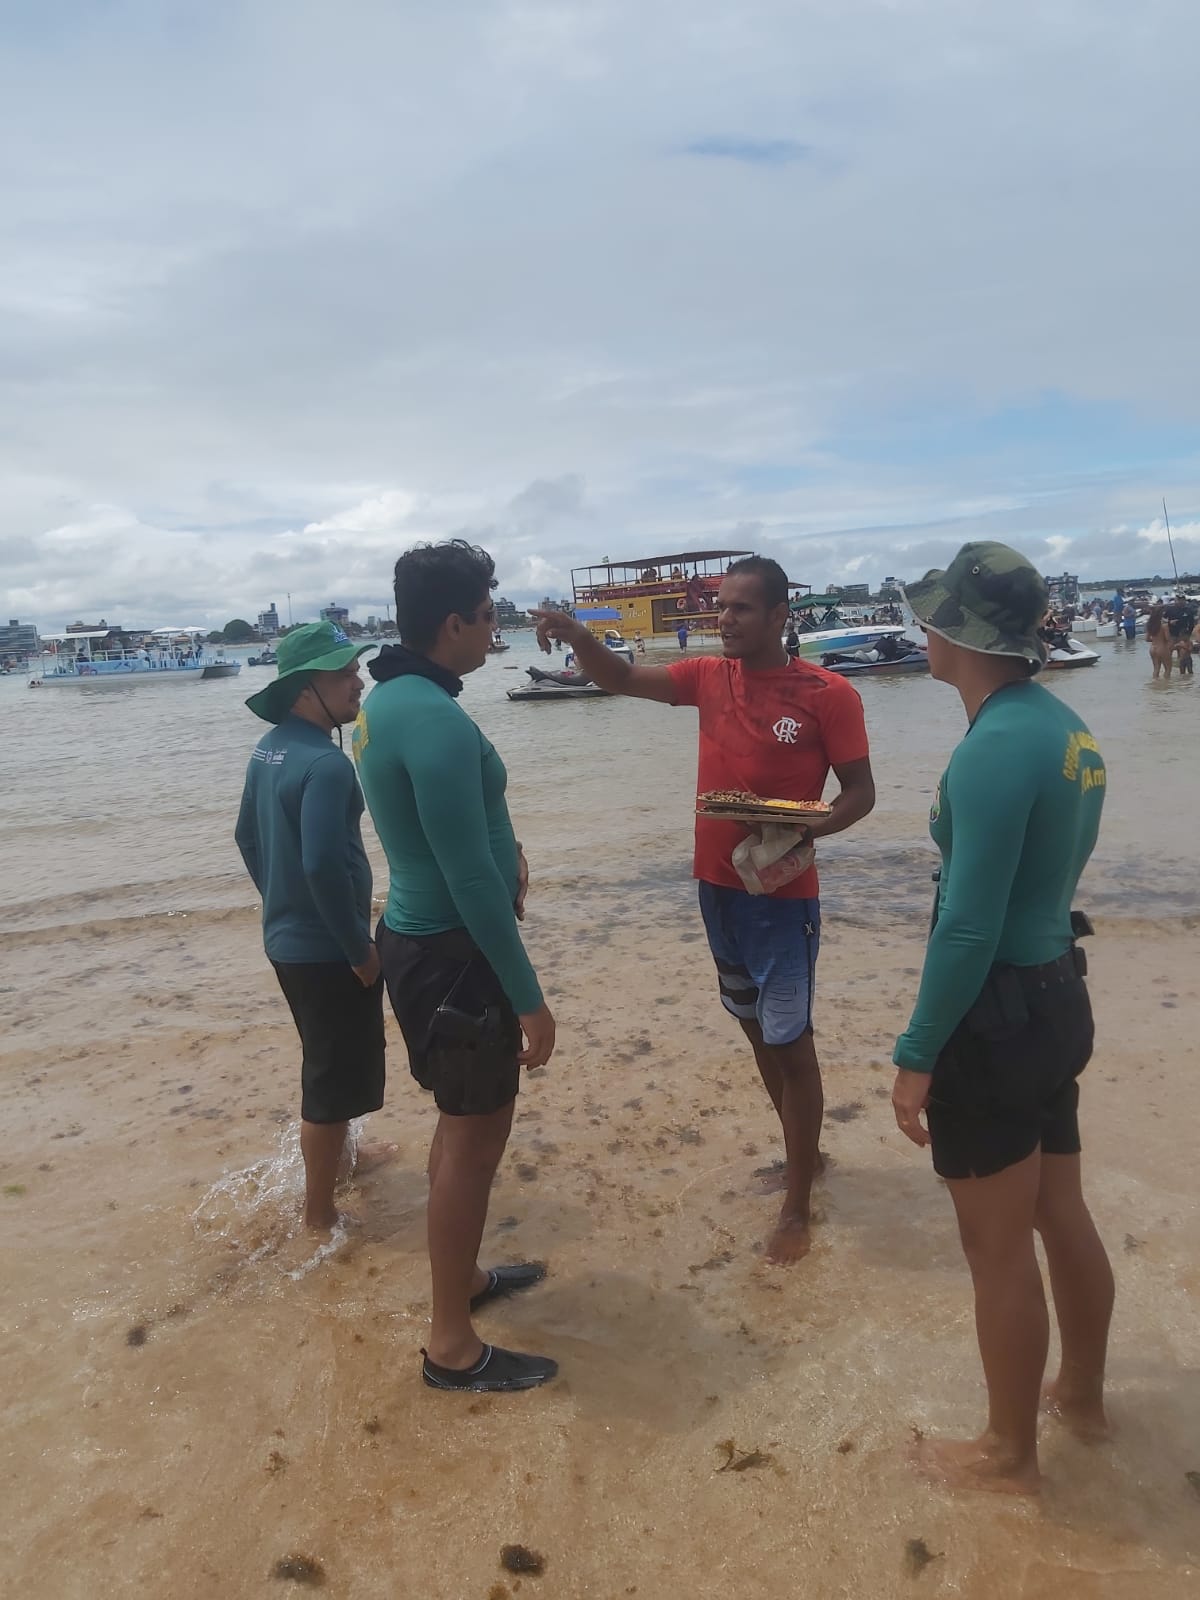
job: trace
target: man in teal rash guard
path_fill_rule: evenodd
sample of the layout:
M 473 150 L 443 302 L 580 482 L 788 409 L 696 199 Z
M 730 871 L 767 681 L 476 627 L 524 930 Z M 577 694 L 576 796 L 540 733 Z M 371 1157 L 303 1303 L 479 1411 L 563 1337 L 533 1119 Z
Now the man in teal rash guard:
M 410 549 L 395 566 L 396 617 L 402 644 L 385 648 L 369 670 L 377 682 L 354 727 L 353 748 L 366 798 L 390 868 L 389 895 L 376 935 L 389 996 L 405 1039 L 414 1078 L 432 1094 L 440 1114 L 429 1157 L 428 1235 L 433 1293 L 431 1334 L 422 1369 L 425 1383 L 442 1390 L 509 1391 L 533 1387 L 555 1376 L 555 1361 L 483 1344 L 470 1315 L 488 1302 L 540 1282 L 545 1270 L 535 1262 L 482 1270 L 477 1261 L 492 1182 L 510 1131 L 521 1068 L 542 1066 L 554 1050 L 554 1022 L 519 936 L 527 874 L 506 806 L 507 773 L 497 752 L 457 703 L 464 675 L 484 665 L 494 626 L 494 563 L 487 553 L 460 540 Z
M 1033 1493 L 1040 1485 L 1036 1433 L 1048 1344 L 1048 1313 L 1033 1237 L 1036 1229 L 1045 1246 L 1062 1346 L 1060 1375 L 1044 1396 L 1050 1408 L 1084 1438 L 1105 1436 L 1104 1371 L 1113 1297 L 1112 1269 L 1082 1195 L 1077 1081 L 1092 1053 L 1093 1021 L 1070 902 L 1098 834 L 1107 773 L 1095 739 L 1071 708 L 1032 679 L 1045 659 L 1038 628 L 1048 604 L 1044 582 L 1023 556 L 1001 544 L 966 544 L 945 572 L 931 572 L 905 596 L 927 635 L 932 676 L 956 686 L 968 716 L 969 730 L 950 759 L 932 807 L 931 833 L 942 854 L 937 906 L 915 1010 L 894 1051 L 898 1072 L 892 1100 L 900 1129 L 918 1145 L 932 1144 L 933 1165 L 950 1190 L 974 1284 L 976 1324 L 990 1402 L 987 1429 L 972 1441 L 926 1440 L 917 1448 L 921 1467 L 953 1485 Z
M 357 717 L 363 688 L 357 659 L 370 646 L 357 646 L 330 621 L 296 627 L 279 645 L 277 677 L 245 702 L 250 710 L 273 726 L 252 751 L 234 838 L 261 897 L 264 943 L 302 1042 L 301 1146 L 306 1175 L 305 1224 L 315 1229 L 331 1229 L 338 1219 L 333 1200 L 337 1176 L 352 1164 L 356 1155 L 347 1138 L 350 1121 L 383 1106 L 385 1054 L 380 963 L 371 935 L 371 871 L 361 838 L 362 799 L 351 762 L 332 743 L 331 732 Z

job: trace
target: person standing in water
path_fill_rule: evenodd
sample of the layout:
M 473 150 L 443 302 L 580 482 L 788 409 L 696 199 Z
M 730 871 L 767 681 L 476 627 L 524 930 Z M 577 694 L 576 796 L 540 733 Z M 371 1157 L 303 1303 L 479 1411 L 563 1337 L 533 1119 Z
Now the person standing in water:
M 930 831 L 942 855 L 937 907 L 914 1013 L 896 1044 L 893 1103 L 898 1126 L 918 1146 L 932 1145 L 933 1166 L 949 1189 L 974 1287 L 976 1326 L 988 1392 L 988 1421 L 982 1436 L 969 1441 L 926 1440 L 917 1448 L 921 1467 L 953 1484 L 1024 1493 L 1038 1489 L 1038 1419 L 1048 1347 L 1048 1312 L 1033 1236 L 1042 1235 L 1061 1338 L 1062 1365 L 1045 1403 L 1087 1439 L 1105 1436 L 1104 1373 L 1114 1290 L 1110 1264 L 1082 1194 L 1077 1080 L 1092 1054 L 1094 1028 L 1078 934 L 1091 930 L 1070 904 L 1098 833 L 1107 773 L 1097 743 L 1076 713 L 1032 679 L 1047 656 L 1037 628 L 1048 602 L 1044 581 L 1026 558 L 1000 543 L 965 544 L 945 571 L 930 571 L 905 597 L 927 635 L 931 674 L 958 689 L 969 730 L 952 755 L 933 802 Z
M 337 1179 L 350 1173 L 355 1157 L 348 1141 L 349 1122 L 383 1106 L 385 1050 L 380 963 L 370 930 L 372 877 L 359 829 L 364 805 L 351 761 L 332 745 L 332 732 L 357 717 L 363 688 L 357 659 L 373 645 L 355 646 L 335 624 L 324 622 L 298 626 L 280 642 L 276 677 L 245 704 L 272 727 L 252 751 L 234 839 L 261 898 L 265 950 L 290 1008 L 302 1045 L 301 1145 L 306 1181 L 304 1220 L 308 1227 L 326 1231 L 338 1221 L 333 1196 Z
M 557 636 L 571 643 L 585 671 L 609 692 L 700 709 L 698 791 L 741 790 L 772 798 L 819 801 L 832 766 L 841 787 L 828 816 L 810 824 L 808 840 L 845 830 L 871 812 L 875 797 L 862 704 L 854 688 L 838 675 L 788 656 L 782 641 L 788 617 L 788 580 L 774 560 L 755 556 L 733 562 L 722 579 L 717 604 L 724 657 L 700 655 L 667 667 L 631 666 L 597 644 L 582 624 L 560 612 L 535 612 L 542 649 Z M 800 1260 L 810 1249 L 810 1192 L 819 1164 L 818 1144 L 823 1114 L 823 1090 L 812 1025 L 814 976 L 821 930 L 818 877 L 814 866 L 770 894 L 749 895 L 730 857 L 748 831 L 739 824 L 699 816 L 696 820 L 694 873 L 723 1005 L 739 1022 L 753 1049 L 759 1071 L 782 1126 L 786 1157 L 786 1193 L 766 1253 L 777 1264 Z
M 409 549 L 395 565 L 394 587 L 400 644 L 385 647 L 369 669 L 377 685 L 359 715 L 352 743 L 368 805 L 390 868 L 389 894 L 377 936 L 389 998 L 407 1044 L 412 1075 L 434 1098 L 439 1114 L 429 1158 L 428 1240 L 433 1292 L 432 1327 L 421 1370 L 425 1384 L 442 1390 L 507 1392 L 539 1386 L 558 1372 L 554 1360 L 486 1345 L 475 1331 L 471 1315 L 498 1298 L 532 1287 L 546 1275 L 537 1262 L 483 1269 L 477 1264 L 492 1183 L 509 1136 L 522 1069 L 544 1066 L 554 1050 L 555 1024 L 520 938 L 528 874 L 506 805 L 507 773 L 498 753 L 457 703 L 463 676 L 484 666 L 494 625 L 494 564 L 487 552 L 456 539 Z M 587 634 L 603 658 L 616 657 Z

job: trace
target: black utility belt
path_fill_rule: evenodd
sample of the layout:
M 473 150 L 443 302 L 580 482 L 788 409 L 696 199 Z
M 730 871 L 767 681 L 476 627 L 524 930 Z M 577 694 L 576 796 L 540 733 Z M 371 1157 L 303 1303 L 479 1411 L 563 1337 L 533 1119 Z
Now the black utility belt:
M 1054 960 L 1040 965 L 1030 967 L 1018 966 L 1011 968 L 1028 987 L 1044 988 L 1055 982 L 1067 982 L 1086 977 L 1088 970 L 1086 951 L 1073 944 L 1070 949 Z
M 1031 998 L 1083 979 L 1088 971 L 1086 953 L 1074 945 L 1066 953 L 1050 962 L 1035 966 L 1018 966 L 1000 963 L 991 967 L 978 997 L 963 1018 L 963 1026 L 972 1034 L 983 1039 L 1000 1039 L 1014 1034 L 1027 1025 L 1030 1019 L 1029 1003 Z

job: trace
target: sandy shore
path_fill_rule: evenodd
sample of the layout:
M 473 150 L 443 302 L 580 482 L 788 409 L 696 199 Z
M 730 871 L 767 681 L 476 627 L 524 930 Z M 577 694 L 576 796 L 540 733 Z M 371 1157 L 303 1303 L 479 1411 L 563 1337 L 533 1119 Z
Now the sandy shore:
M 1195 1134 L 1200 1099 L 1186 1033 L 1196 1015 L 1195 930 L 1102 929 L 1091 954 L 1102 1045 L 1085 1081 L 1085 1138 L 1091 1195 L 1119 1277 L 1112 1371 L 1116 1444 L 1089 1450 L 1048 1425 L 1041 1504 L 949 1498 L 909 1475 L 902 1449 L 913 1429 L 968 1431 L 983 1417 L 968 1289 L 947 1199 L 925 1160 L 896 1133 L 888 1103 L 890 1043 L 911 999 L 921 952 L 919 930 L 866 934 L 830 923 L 821 960 L 818 1022 L 829 1110 L 819 1244 L 801 1268 L 770 1269 L 757 1252 L 773 1203 L 748 1193 L 752 1171 L 778 1153 L 765 1098 L 716 998 L 698 921 L 627 917 L 614 899 L 610 933 L 582 938 L 547 904 L 533 909 L 531 942 L 560 1020 L 560 1053 L 525 1085 L 493 1209 L 486 1259 L 545 1258 L 550 1282 L 488 1315 L 489 1335 L 561 1359 L 561 1381 L 526 1397 L 461 1399 L 425 1390 L 417 1376 L 429 1302 L 423 1246 L 423 1164 L 432 1118 L 392 1034 L 388 1104 L 369 1134 L 398 1141 L 401 1154 L 346 1195 L 357 1224 L 328 1260 L 292 1233 L 297 1159 L 276 1153 L 294 1134 L 294 1039 L 248 911 L 6 939 L 0 1077 L 4 1124 L 4 1523 L 0 1535 L 2 1592 L 55 1600 L 285 1596 L 297 1587 L 275 1564 L 300 1555 L 320 1567 L 324 1593 L 348 1600 L 427 1600 L 934 1595 L 1042 1600 L 1178 1600 L 1200 1588 L 1200 1400 L 1195 1364 L 1200 1265 Z M 500 1569 L 500 1547 L 513 1542 L 541 1553 L 545 1575 L 516 1578 Z M 740 1472 L 720 1471 L 728 1442 L 766 1459 Z

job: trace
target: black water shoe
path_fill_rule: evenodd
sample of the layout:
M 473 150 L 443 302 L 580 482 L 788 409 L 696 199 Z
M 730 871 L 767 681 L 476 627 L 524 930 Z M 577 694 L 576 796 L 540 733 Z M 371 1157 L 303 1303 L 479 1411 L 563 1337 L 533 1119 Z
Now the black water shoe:
M 533 1262 L 497 1267 L 488 1271 L 488 1285 L 470 1300 L 470 1311 L 475 1311 L 491 1301 L 531 1288 L 545 1279 L 547 1270 L 544 1264 Z
M 473 1367 L 464 1370 L 444 1368 L 432 1362 L 423 1350 L 422 1378 L 426 1385 L 439 1389 L 481 1393 L 494 1392 L 513 1392 L 537 1387 L 553 1379 L 558 1373 L 558 1363 L 549 1358 L 505 1350 L 491 1345 L 484 1345 L 482 1357 Z

